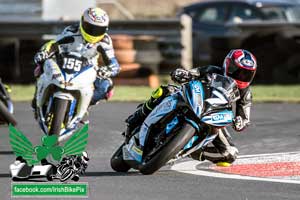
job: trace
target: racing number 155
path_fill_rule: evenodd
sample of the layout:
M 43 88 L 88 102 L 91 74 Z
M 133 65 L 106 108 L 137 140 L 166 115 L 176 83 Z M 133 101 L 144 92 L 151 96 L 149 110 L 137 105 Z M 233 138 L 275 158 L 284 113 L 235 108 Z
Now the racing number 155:
M 64 62 L 63 69 L 64 69 L 75 70 L 73 71 L 79 72 L 81 70 L 82 62 L 83 61 L 73 58 L 64 58 Z

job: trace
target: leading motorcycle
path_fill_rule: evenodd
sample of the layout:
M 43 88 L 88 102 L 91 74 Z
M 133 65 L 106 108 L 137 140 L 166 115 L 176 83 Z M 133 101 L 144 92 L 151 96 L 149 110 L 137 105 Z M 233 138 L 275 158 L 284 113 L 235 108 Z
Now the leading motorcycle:
M 49 182 L 56 178 L 66 182 L 69 178 L 75 181 L 79 181 L 79 174 L 83 173 L 87 167 L 88 159 L 87 153 L 84 151 L 87 144 L 87 126 L 83 126 L 82 130 L 76 131 L 80 127 L 80 122 L 86 113 L 94 91 L 94 81 L 96 80 L 98 68 L 90 64 L 87 59 L 77 52 L 63 52 L 60 48 L 60 44 L 74 43 L 74 38 L 70 36 L 62 39 L 53 44 L 54 51 L 43 64 L 43 72 L 37 81 L 35 98 L 36 108 L 35 113 L 40 126 L 43 132 L 49 136 L 56 135 L 58 139 L 58 143 L 64 141 L 72 135 L 74 136 L 62 146 L 58 147 L 45 147 L 47 141 L 52 141 L 46 137 L 42 138 L 43 145 L 34 147 L 27 138 L 16 130 L 11 131 L 11 144 L 18 156 L 16 160 L 10 167 L 13 180 L 22 180 L 37 177 L 46 177 Z M 37 158 L 40 156 L 47 156 L 40 160 L 41 165 L 33 165 L 33 162 L 40 162 L 31 158 L 35 154 Z M 56 164 L 50 163 L 47 159 L 51 157 L 47 154 L 51 154 L 52 160 L 60 163 Z M 20 136 L 23 140 L 21 147 L 17 146 Z M 53 153 L 49 153 L 51 148 L 56 150 L 56 159 Z M 31 164 L 25 158 L 29 156 Z
M 64 44 L 74 42 L 73 36 L 69 38 L 65 38 L 57 42 L 57 49 L 56 53 L 51 55 L 50 58 L 45 61 L 43 67 L 43 73 L 37 81 L 37 91 L 36 95 L 37 119 L 41 128 L 46 135 L 50 135 L 57 134 L 59 142 L 66 140 L 78 128 L 79 123 L 86 113 L 92 97 L 94 89 L 94 82 L 96 79 L 97 73 L 97 69 L 87 61 L 87 59 L 77 52 L 60 53 L 59 44 Z
M 126 172 L 132 168 L 139 170 L 143 174 L 151 174 L 155 172 L 167 163 L 183 158 L 198 150 L 203 150 L 208 144 L 214 140 L 221 129 L 232 124 L 234 116 L 232 109 L 235 103 L 240 97 L 236 83 L 233 79 L 217 74 L 212 74 L 201 80 L 194 79 L 177 88 L 177 91 L 167 97 L 157 106 L 153 110 L 147 117 L 141 126 L 132 131 L 131 137 L 127 143 L 127 139 L 113 155 L 111 159 L 111 165 L 112 169 L 118 172 Z

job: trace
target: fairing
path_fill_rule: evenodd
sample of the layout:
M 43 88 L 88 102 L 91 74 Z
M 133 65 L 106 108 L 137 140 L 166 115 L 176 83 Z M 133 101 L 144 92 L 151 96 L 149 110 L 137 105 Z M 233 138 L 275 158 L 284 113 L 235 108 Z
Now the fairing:
M 79 122 L 86 112 L 93 94 L 94 88 L 94 82 L 97 76 L 96 71 L 93 66 L 85 66 L 81 68 L 78 72 L 74 73 L 66 73 L 66 71 L 56 63 L 54 59 L 47 59 L 44 64 L 44 72 L 38 80 L 37 85 L 37 107 L 41 108 L 47 103 L 50 108 L 52 97 L 60 98 L 69 100 L 71 108 L 67 114 L 72 116 L 66 127 L 62 128 L 60 134 L 59 141 L 63 140 L 70 136 L 76 128 Z M 44 114 L 40 108 L 39 111 L 39 123 L 46 135 L 48 131 L 48 128 L 45 124 L 45 118 Z M 73 94 L 75 93 L 79 94 L 79 96 Z

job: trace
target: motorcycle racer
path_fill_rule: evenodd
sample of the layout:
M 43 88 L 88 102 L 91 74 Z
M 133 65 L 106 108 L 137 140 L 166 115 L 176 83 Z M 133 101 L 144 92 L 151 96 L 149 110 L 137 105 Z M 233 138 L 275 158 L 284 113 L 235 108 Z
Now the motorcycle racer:
M 100 8 L 89 8 L 84 11 L 81 17 L 80 23 L 66 27 L 62 33 L 58 36 L 56 40 L 52 40 L 43 45 L 40 51 L 35 54 L 34 61 L 37 65 L 37 66 L 34 72 L 35 77 L 39 77 L 42 73 L 42 69 L 41 65 L 49 56 L 57 51 L 56 45 L 59 40 L 67 38 L 73 38 L 72 42 L 59 45 L 62 52 L 77 52 L 86 59 L 88 63 L 94 66 L 98 66 L 98 62 L 99 56 L 101 55 L 105 66 L 99 66 L 98 69 L 98 76 L 94 84 L 95 87 L 94 94 L 91 101 L 92 106 L 102 99 L 109 99 L 112 95 L 113 82 L 112 82 L 111 78 L 117 75 L 121 69 L 115 56 L 111 38 L 107 33 L 109 22 L 109 18 L 106 12 Z M 77 67 L 75 62 L 70 61 L 66 64 L 70 67 Z M 35 106 L 33 102 L 33 107 Z
M 104 99 L 108 100 L 113 95 L 113 83 L 111 78 L 117 75 L 120 70 L 120 66 L 115 56 L 114 50 L 111 37 L 109 36 L 107 32 L 109 24 L 109 18 L 106 12 L 100 8 L 88 8 L 83 13 L 79 23 L 66 27 L 60 35 L 58 35 L 56 39 L 48 42 L 41 47 L 40 51 L 37 52 L 34 57 L 34 61 L 37 66 L 34 71 L 34 77 L 39 78 L 43 72 L 43 64 L 49 57 L 54 58 L 57 63 L 61 63 L 64 68 L 75 72 L 80 72 L 81 68 L 89 65 L 94 66 L 97 70 L 97 77 L 94 83 L 94 92 L 89 105 L 94 105 L 101 100 Z M 74 157 L 66 157 L 64 161 L 69 160 L 72 164 L 71 159 L 76 160 L 77 166 L 80 170 L 75 171 L 74 177 L 78 180 L 78 174 L 84 172 L 87 167 L 87 164 L 89 159 L 87 153 L 83 151 L 83 155 L 78 155 Z M 73 58 L 60 59 L 55 53 L 66 54 L 70 53 L 77 56 Z M 35 118 L 37 118 L 36 107 L 37 109 L 36 100 L 36 91 L 32 103 L 32 107 L 35 114 Z M 56 168 L 63 170 L 66 166 L 62 162 Z M 99 66 L 99 57 L 103 59 L 104 66 Z M 88 123 L 88 119 L 81 119 L 81 123 Z M 80 57 L 81 60 L 76 60 L 76 57 Z M 85 118 L 87 117 L 87 112 L 86 114 Z
M 192 79 L 203 78 L 210 74 L 215 73 L 227 76 L 234 79 L 238 87 L 240 94 L 240 98 L 236 104 L 235 116 L 233 127 L 237 132 L 243 131 L 250 123 L 250 111 L 252 103 L 252 94 L 250 89 L 250 85 L 255 75 L 257 67 L 256 59 L 253 54 L 246 50 L 240 49 L 236 49 L 230 51 L 224 60 L 223 66 L 221 67 L 210 65 L 187 70 L 179 68 L 170 73 L 171 79 L 177 83 L 182 83 L 190 81 Z M 218 137 L 202 151 L 201 150 L 191 153 L 191 158 L 202 161 L 206 159 L 214 163 L 218 163 L 222 162 L 229 163 L 233 163 L 237 156 L 238 150 L 231 141 L 228 133 L 226 129 L 217 129 L 214 131 L 218 131 Z M 141 124 L 152 110 L 167 96 L 176 90 L 175 86 L 170 85 L 166 86 L 161 86 L 153 92 L 149 100 L 139 106 L 138 110 L 126 119 L 127 129 L 124 134 L 128 139 L 132 130 L 141 125 Z

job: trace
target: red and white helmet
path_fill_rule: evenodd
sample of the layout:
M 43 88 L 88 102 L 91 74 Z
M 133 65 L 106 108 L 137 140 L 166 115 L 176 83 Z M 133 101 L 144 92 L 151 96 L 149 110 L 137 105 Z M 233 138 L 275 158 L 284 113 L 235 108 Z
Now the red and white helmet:
M 240 49 L 234 49 L 236 50 L 231 50 L 227 56 L 225 57 L 223 65 L 224 69 L 225 76 L 231 77 L 232 78 L 236 81 L 238 88 L 242 89 L 248 87 L 252 81 L 255 75 L 257 67 L 257 63 L 256 59 L 253 54 L 246 50 Z

